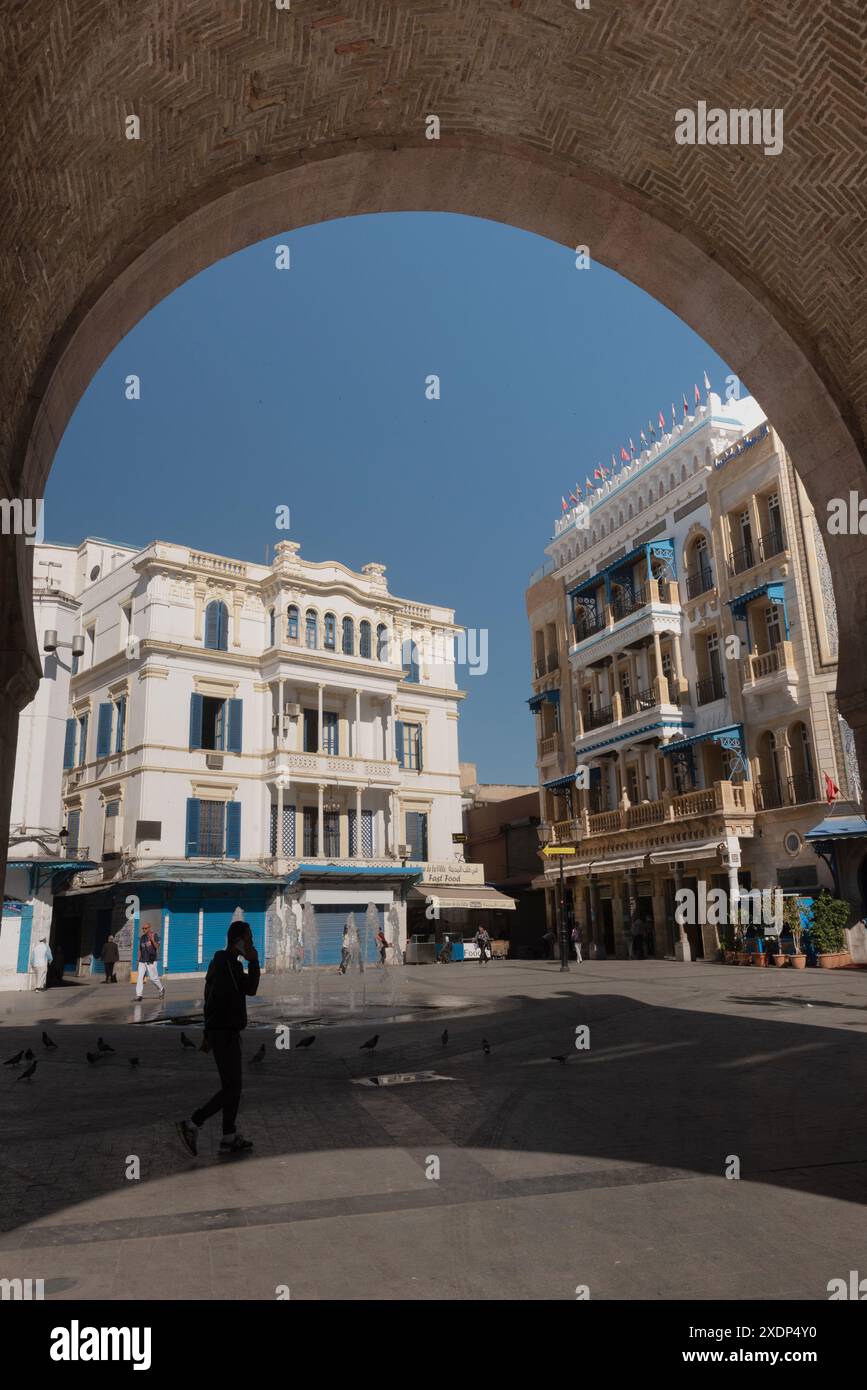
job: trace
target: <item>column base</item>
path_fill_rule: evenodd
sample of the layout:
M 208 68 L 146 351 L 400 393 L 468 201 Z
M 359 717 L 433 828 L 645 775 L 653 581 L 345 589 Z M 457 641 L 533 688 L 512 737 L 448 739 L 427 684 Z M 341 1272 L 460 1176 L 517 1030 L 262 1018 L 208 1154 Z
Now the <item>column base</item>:
M 690 946 L 687 939 L 675 941 L 674 952 L 674 956 L 675 960 L 686 962 L 692 961 Z

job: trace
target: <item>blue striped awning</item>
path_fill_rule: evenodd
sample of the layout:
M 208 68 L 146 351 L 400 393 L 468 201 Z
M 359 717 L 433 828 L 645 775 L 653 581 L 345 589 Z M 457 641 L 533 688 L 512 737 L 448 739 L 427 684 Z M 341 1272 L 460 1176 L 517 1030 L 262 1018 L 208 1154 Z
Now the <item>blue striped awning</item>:
M 767 582 L 752 589 L 734 599 L 728 600 L 728 605 L 732 610 L 733 616 L 744 618 L 746 606 L 755 599 L 764 596 L 768 597 L 771 601 L 785 606 L 784 584 L 780 582 Z
M 805 840 L 813 842 L 824 840 L 847 839 L 867 837 L 867 820 L 864 816 L 835 817 L 831 816 L 827 818 L 805 834 Z
M 544 701 L 546 701 L 555 705 L 559 705 L 560 701 L 560 693 L 559 689 L 552 689 L 530 697 L 527 702 L 530 708 L 534 713 L 538 711 Z

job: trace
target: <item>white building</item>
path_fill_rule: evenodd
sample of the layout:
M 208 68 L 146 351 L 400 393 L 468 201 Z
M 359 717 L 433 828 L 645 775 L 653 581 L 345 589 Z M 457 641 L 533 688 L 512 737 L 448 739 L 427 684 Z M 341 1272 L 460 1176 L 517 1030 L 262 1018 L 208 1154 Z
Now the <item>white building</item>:
M 305 903 L 318 914 L 321 963 L 337 959 L 346 913 L 373 905 L 400 922 L 401 944 L 405 943 L 407 894 L 447 880 L 461 854 L 451 839 L 462 830 L 457 717 L 463 695 L 455 683 L 453 611 L 399 599 L 389 593 L 383 565 L 369 564 L 359 574 L 336 562 L 302 561 L 297 542 L 278 544 L 273 565 L 257 565 L 157 541 L 140 551 L 118 550 L 116 564 L 92 567 L 77 593 L 85 652 L 70 684 L 62 743 L 62 803 L 68 850 L 97 866 L 74 875 L 55 902 L 54 947 L 78 974 L 96 968 L 106 935 L 120 933 L 128 914 L 159 927 L 164 965 L 173 975 L 204 971 L 237 906 L 243 907 L 266 964 L 279 949 L 276 933 L 265 933 L 268 909 L 286 907 L 299 921 Z
M 65 826 L 61 795 L 61 776 L 71 673 L 79 665 L 72 653 L 72 638 L 79 630 L 79 596 L 95 578 L 135 554 L 134 550 L 89 539 L 77 548 L 44 544 L 36 546 L 34 558 L 34 612 L 36 629 L 41 641 L 46 633 L 56 633 L 57 648 L 45 653 L 43 678 L 36 698 L 20 715 L 10 826 L 10 838 L 0 940 L 0 989 L 30 988 L 35 980 L 29 965 L 33 943 L 50 935 L 54 886 L 81 862 L 82 852 L 65 844 Z

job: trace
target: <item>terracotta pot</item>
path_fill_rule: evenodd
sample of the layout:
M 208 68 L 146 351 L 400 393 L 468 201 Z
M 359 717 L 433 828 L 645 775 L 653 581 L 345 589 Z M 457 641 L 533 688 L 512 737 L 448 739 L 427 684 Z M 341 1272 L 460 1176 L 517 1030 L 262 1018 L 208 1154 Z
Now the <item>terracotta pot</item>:
M 727 964 L 731 964 L 735 963 L 736 957 L 736 953 L 732 950 L 724 950 L 724 959 Z
M 753 964 L 758 967 L 767 967 L 768 963 L 768 956 L 762 952 L 758 952 L 753 955 Z
M 806 955 L 801 953 L 789 956 L 788 958 L 792 967 L 798 969 L 804 969 L 806 965 Z
M 828 969 L 839 968 L 848 965 L 851 959 L 850 954 L 845 951 L 821 954 L 818 957 L 818 963 L 820 967 Z
M 772 956 L 775 966 L 780 968 L 785 967 L 788 958 L 785 954 L 777 953 Z
M 750 965 L 750 953 L 743 951 L 737 951 L 735 954 L 735 963 L 739 965 Z

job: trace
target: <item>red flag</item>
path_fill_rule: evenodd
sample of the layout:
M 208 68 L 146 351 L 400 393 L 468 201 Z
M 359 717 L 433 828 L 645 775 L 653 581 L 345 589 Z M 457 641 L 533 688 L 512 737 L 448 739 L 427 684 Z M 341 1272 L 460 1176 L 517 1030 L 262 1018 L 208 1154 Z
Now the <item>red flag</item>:
M 604 479 L 606 475 L 606 470 L 600 465 L 595 469 L 594 474 L 594 479 Z
M 661 430 L 665 432 L 665 421 L 662 410 L 660 410 L 658 418 L 658 422 Z
M 701 399 L 699 389 L 697 385 L 698 384 L 694 384 L 694 394 L 695 404 L 699 405 Z
M 621 461 L 630 462 L 630 456 L 625 449 L 626 448 L 621 447 L 620 454 Z
M 839 795 L 840 789 L 826 772 L 824 773 L 827 801 L 830 806 Z
M 569 500 L 576 505 L 578 505 L 578 497 L 571 491 L 569 495 Z
M 568 505 L 565 498 L 561 496 L 561 508 L 563 512 L 569 511 Z
M 682 396 L 683 414 L 684 418 L 686 418 L 688 414 L 688 407 L 687 400 L 685 394 Z

